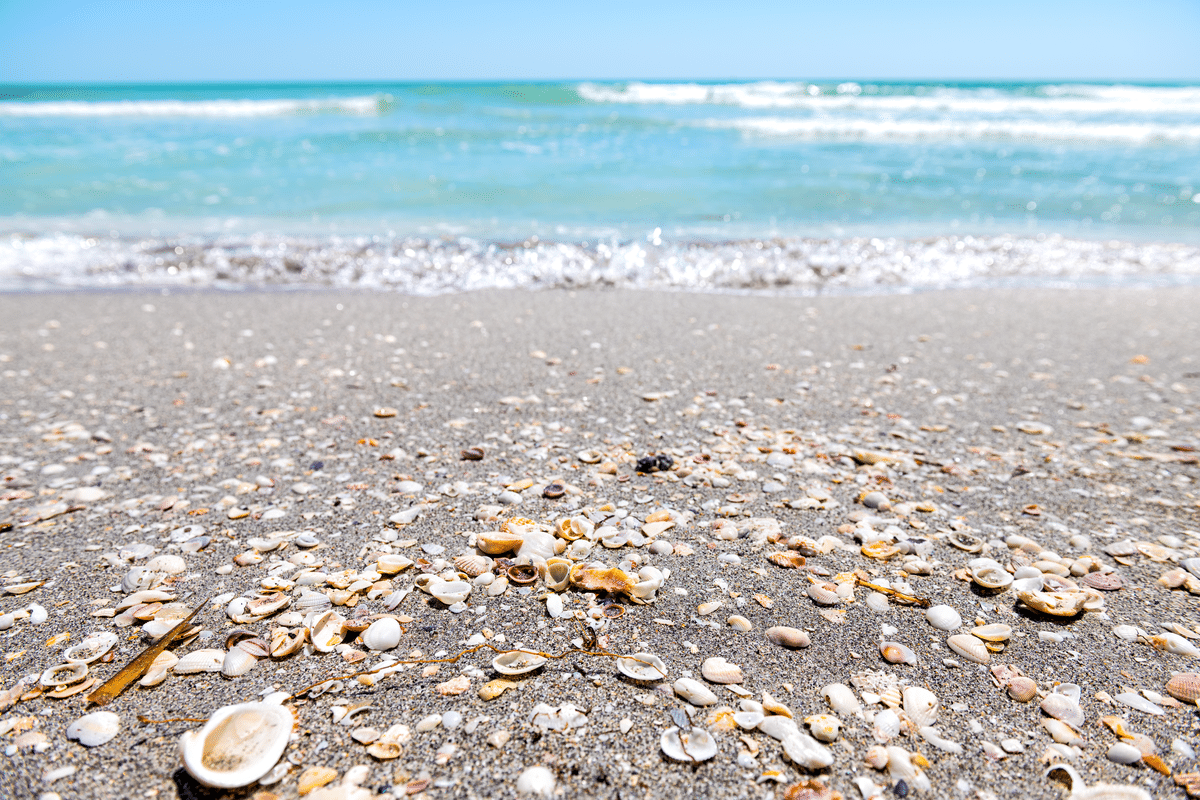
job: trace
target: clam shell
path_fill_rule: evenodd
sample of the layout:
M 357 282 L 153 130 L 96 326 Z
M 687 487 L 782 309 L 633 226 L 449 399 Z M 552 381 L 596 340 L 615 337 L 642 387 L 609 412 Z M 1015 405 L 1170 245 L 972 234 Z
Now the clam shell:
M 950 636 L 947 640 L 947 644 L 953 652 L 975 663 L 984 664 L 990 663 L 990 654 L 984 641 L 969 634 L 959 634 Z
M 1006 685 L 1006 689 L 1009 697 L 1018 702 L 1030 702 L 1037 694 L 1037 683 L 1033 679 L 1023 676 L 1018 676 L 1009 680 Z
M 234 647 L 225 654 L 221 668 L 221 673 L 227 677 L 238 677 L 249 671 L 257 661 L 256 657 L 240 647 Z
M 345 618 L 332 609 L 318 615 L 314 618 L 310 616 L 311 620 L 308 624 L 309 638 L 315 648 L 322 652 L 331 652 L 337 645 L 342 643 L 346 633 Z
M 566 589 L 570 581 L 571 562 L 567 559 L 555 557 L 547 560 L 541 575 L 546 586 L 555 591 L 562 591 Z
M 984 641 L 995 642 L 1003 642 L 1011 638 L 1012 632 L 1011 626 L 1003 623 L 994 623 L 975 627 L 970 630 L 970 634 Z
M 1166 684 L 1166 692 L 1180 701 L 1196 704 L 1200 696 L 1200 674 L 1189 672 L 1174 674 Z
M 80 662 L 90 664 L 105 655 L 118 641 L 118 637 L 115 633 L 105 631 L 91 633 L 78 644 L 67 649 L 64 653 L 64 660 L 68 662 Z
M 268 773 L 286 749 L 294 722 L 293 714 L 281 705 L 266 703 L 247 703 L 223 707 L 217 710 L 199 731 L 184 733 L 180 740 L 180 752 L 184 767 L 201 784 L 216 788 L 235 788 L 249 785 Z
M 946 605 L 935 605 L 926 610 L 925 615 L 927 621 L 934 627 L 940 630 L 947 631 L 955 630 L 963 625 L 961 615 L 953 607 Z
M 369 627 L 360 634 L 360 639 L 367 648 L 371 650 L 380 651 L 392 649 L 400 643 L 401 629 L 399 622 L 395 619 L 390 617 L 384 617 L 371 623 Z
M 413 561 L 405 556 L 397 554 L 383 554 L 378 557 L 376 563 L 376 570 L 382 575 L 394 575 L 413 565 Z
M 204 672 L 218 672 L 222 670 L 226 652 L 218 649 L 200 649 L 187 653 L 179 658 L 172 670 L 175 674 L 192 674 Z
M 672 687 L 678 696 L 694 706 L 707 706 L 716 704 L 718 700 L 717 696 L 706 686 L 696 679 L 684 677 L 675 681 Z
M 89 747 L 95 747 L 106 743 L 116 736 L 120 728 L 120 718 L 114 713 L 106 711 L 98 711 L 81 717 L 70 724 L 65 731 L 68 739 L 79 741 L 83 745 Z
M 289 630 L 285 628 L 278 628 L 272 631 L 269 648 L 271 657 L 276 658 L 282 658 L 298 652 L 303 646 L 307 637 L 307 629 L 302 627 L 294 630 Z
M 621 673 L 635 680 L 644 681 L 657 681 L 665 679 L 668 673 L 665 663 L 657 655 L 643 652 L 617 659 L 616 666 Z
M 495 562 L 494 560 L 486 556 L 475 554 L 469 554 L 456 557 L 453 561 L 455 568 L 468 576 L 473 578 L 483 574 L 488 573 L 494 568 Z
M 901 643 L 889 641 L 881 641 L 880 646 L 880 650 L 883 657 L 891 663 L 900 663 L 912 665 L 916 665 L 918 661 L 916 654 L 909 648 Z
M 939 709 L 939 700 L 934 693 L 922 687 L 910 686 L 904 689 L 902 694 L 904 711 L 909 718 L 919 729 L 933 725 L 937 721 Z
M 332 608 L 332 601 L 328 596 L 320 592 L 306 591 L 302 591 L 301 595 L 296 599 L 294 604 L 295 610 L 305 615 L 327 611 Z
M 186 572 L 186 562 L 182 557 L 172 554 L 166 554 L 153 557 L 145 566 L 149 571 L 160 573 L 167 575 L 178 575 Z
M 429 593 L 439 600 L 447 605 L 453 605 L 460 602 L 465 602 L 471 591 L 471 584 L 464 581 L 440 581 L 430 587 Z
M 290 604 L 292 598 L 284 592 L 277 592 L 271 594 L 259 595 L 247 601 L 246 606 L 246 613 L 255 617 L 262 618 L 278 611 Z
M 1056 692 L 1049 695 L 1041 702 L 1040 709 L 1049 716 L 1059 720 L 1078 729 L 1083 725 L 1085 717 L 1081 708 L 1078 703 L 1067 696 Z
M 164 681 L 169 671 L 178 663 L 179 657 L 169 650 L 164 650 L 157 655 L 138 684 L 147 687 L 158 685 Z
M 900 734 L 901 722 L 899 716 L 894 710 L 889 708 L 876 713 L 873 724 L 873 736 L 878 742 L 885 743 Z
M 512 533 L 496 531 L 482 533 L 476 536 L 476 547 L 485 554 L 494 556 L 509 553 L 519 548 L 522 544 L 524 536 Z
M 971 553 L 975 553 L 980 552 L 983 548 L 983 540 L 978 537 L 972 535 L 964 532 L 955 532 L 950 534 L 947 540 L 949 544 L 958 549 Z
M 672 727 L 663 733 L 660 740 L 661 749 L 668 757 L 678 761 L 691 762 L 707 761 L 715 756 L 719 749 L 715 739 L 706 731 L 700 728 L 692 728 L 686 731 L 682 731 L 677 727 Z
M 971 571 L 971 576 L 974 583 L 985 589 L 997 590 L 1006 588 L 1013 583 L 1012 575 L 998 565 L 987 565 L 976 568 Z
M 507 675 L 519 675 L 531 672 L 541 667 L 548 662 L 546 658 L 539 655 L 518 650 L 498 655 L 492 660 L 492 666 L 497 672 Z
M 815 583 L 808 588 L 807 593 L 812 600 L 819 605 L 833 605 L 839 603 L 841 598 L 837 595 L 837 587 L 835 583 Z
M 40 681 L 41 685 L 56 689 L 77 683 L 85 679 L 89 674 L 88 664 L 77 661 L 58 665 L 48 668 L 41 674 Z
M 804 631 L 796 628 L 784 626 L 774 626 L 765 631 L 766 637 L 773 643 L 784 647 L 796 649 L 808 647 L 811 642 L 808 634 Z
M 706 659 L 703 663 L 701 670 L 703 677 L 710 682 L 721 684 L 739 684 L 743 682 L 744 676 L 741 667 L 728 661 L 724 657 L 717 656 Z
M 826 685 L 821 691 L 821 696 L 827 700 L 834 711 L 841 715 L 856 715 L 861 716 L 861 705 L 851 689 L 845 685 L 840 683 Z

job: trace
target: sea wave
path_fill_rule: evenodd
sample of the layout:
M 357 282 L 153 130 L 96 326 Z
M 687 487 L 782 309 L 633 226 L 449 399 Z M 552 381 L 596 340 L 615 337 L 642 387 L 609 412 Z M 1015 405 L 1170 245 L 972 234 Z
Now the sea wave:
M 703 120 L 699 124 L 712 128 L 733 128 L 747 134 L 798 139 L 877 140 L 1000 140 L 1139 145 L 1194 145 L 1200 143 L 1200 124 L 1178 125 L 1159 123 L 1099 123 L 1064 120 L 1045 122 L 1026 120 L 908 120 L 886 119 L 753 117 L 749 118 Z
M 120 101 L 80 101 L 0 102 L 0 117 L 208 117 L 212 118 L 285 116 L 337 114 L 368 116 L 386 113 L 394 102 L 392 96 L 380 95 L 335 98 L 287 99 L 128 100 Z
M 63 233 L 39 236 L 10 235 L 0 240 L 0 288 L 11 290 L 44 288 L 293 286 L 378 288 L 417 294 L 432 294 L 494 288 L 617 288 L 804 293 L 835 291 L 885 291 L 983 285 L 997 281 L 1123 281 L 1140 278 L 1195 281 L 1200 278 L 1200 246 L 1182 244 L 1079 240 L 1058 236 L 947 236 L 924 238 L 800 238 L 706 242 L 633 241 L 584 244 L 530 240 L 508 243 L 483 242 L 475 239 L 346 237 L 313 238 L 269 236 L 170 239 L 97 237 Z

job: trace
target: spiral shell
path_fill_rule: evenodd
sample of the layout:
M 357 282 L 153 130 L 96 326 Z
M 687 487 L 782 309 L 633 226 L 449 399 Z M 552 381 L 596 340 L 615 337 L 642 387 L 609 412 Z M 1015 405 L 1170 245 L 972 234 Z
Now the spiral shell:
M 966 634 L 958 634 L 947 638 L 947 644 L 950 649 L 959 655 L 975 663 L 984 664 L 990 663 L 990 654 L 984 642 L 973 636 Z

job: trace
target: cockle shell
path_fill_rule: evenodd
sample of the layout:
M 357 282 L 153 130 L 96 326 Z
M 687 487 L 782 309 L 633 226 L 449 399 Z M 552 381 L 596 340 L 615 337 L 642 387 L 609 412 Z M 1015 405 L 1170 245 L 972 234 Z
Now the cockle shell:
M 67 649 L 63 656 L 66 662 L 80 662 L 89 664 L 104 656 L 118 641 L 118 636 L 114 633 L 106 631 L 91 633 L 78 644 Z
M 342 643 L 347 631 L 346 626 L 346 619 L 335 611 L 329 610 L 309 618 L 307 625 L 309 633 L 309 638 L 314 648 L 321 652 L 331 652 L 337 645 Z
M 179 658 L 172 671 L 177 674 L 194 674 L 204 672 L 217 672 L 221 671 L 226 654 L 223 650 L 207 648 L 189 652 Z
M 216 788 L 235 788 L 248 785 L 267 774 L 278 760 L 287 746 L 294 722 L 292 712 L 281 705 L 261 702 L 226 706 L 215 711 L 199 731 L 184 733 L 180 740 L 180 753 L 185 768 L 199 783 Z
M 715 656 L 707 659 L 703 662 L 701 670 L 703 677 L 710 682 L 721 684 L 739 684 L 743 682 L 744 676 L 741 667 L 728 661 L 723 656 Z
M 886 641 L 880 641 L 880 650 L 883 657 L 889 662 L 897 664 L 901 663 L 905 664 L 914 665 L 918 664 L 916 653 L 906 646 L 898 642 Z
M 518 650 L 497 655 L 492 662 L 492 666 L 497 672 L 507 675 L 519 675 L 531 672 L 541 667 L 548 662 L 546 658 L 536 654 Z
M 1037 683 L 1033 679 L 1023 676 L 1010 678 L 1006 684 L 1006 689 L 1009 697 L 1018 702 L 1028 702 L 1037 696 Z
M 765 631 L 766 637 L 775 644 L 789 648 L 796 649 L 808 647 L 811 642 L 808 634 L 804 631 L 796 628 L 784 626 L 774 626 Z
M 1200 674 L 1189 672 L 1174 674 L 1166 684 L 1166 691 L 1173 697 L 1181 701 L 1196 704 L 1200 696 Z
M 861 705 L 851 689 L 845 685 L 840 683 L 826 685 L 821 691 L 821 696 L 825 698 L 836 713 L 843 715 L 852 715 L 862 716 Z
M 70 724 L 65 731 L 68 739 L 79 741 L 83 745 L 89 747 L 95 747 L 106 743 L 116 736 L 120 728 L 120 718 L 114 713 L 106 711 L 98 711 L 81 717 Z
M 717 696 L 711 690 L 698 680 L 684 677 L 675 681 L 673 685 L 674 691 L 687 702 L 696 706 L 707 706 L 716 704 L 718 700 Z
M 904 710 L 909 719 L 919 728 L 927 727 L 936 723 L 939 710 L 939 700 L 934 693 L 922 687 L 910 686 L 904 689 L 902 693 Z
M 656 681 L 665 679 L 667 675 L 667 668 L 662 659 L 653 654 L 643 652 L 617 659 L 616 666 L 621 673 L 635 680 L 644 681 Z
M 517 558 L 525 560 L 531 560 L 535 562 L 545 561 L 555 555 L 558 545 L 562 544 L 565 548 L 565 542 L 556 539 L 555 535 L 539 530 L 530 530 L 523 535 L 521 544 L 517 551 Z
M 332 605 L 331 599 L 323 593 L 306 590 L 296 599 L 294 605 L 297 612 L 308 615 L 309 614 L 320 613 L 331 609 Z
M 399 622 L 390 616 L 375 620 L 365 631 L 360 634 L 360 639 L 369 650 L 381 651 L 392 649 L 399 644 L 401 636 L 401 628 Z
M 234 647 L 225 653 L 220 671 L 225 677 L 238 677 L 249 671 L 257 663 L 257 658 L 241 647 Z
M 460 555 L 452 560 L 456 569 L 472 578 L 489 572 L 494 568 L 495 564 L 494 560 L 486 556 L 475 554 Z
M 661 749 L 667 756 L 677 761 L 690 762 L 706 761 L 714 757 L 719 749 L 715 739 L 706 731 L 700 728 L 692 728 L 686 731 L 682 731 L 677 727 L 672 727 L 663 733 L 660 740 Z
M 1081 708 L 1077 702 L 1064 694 L 1055 692 L 1045 697 L 1040 705 L 1041 710 L 1049 716 L 1068 724 L 1078 729 L 1083 725 L 1085 717 Z
M 953 652 L 975 663 L 984 664 L 990 663 L 991 656 L 985 643 L 980 639 L 968 634 L 957 634 L 950 636 L 947 640 L 947 644 Z
M 898 714 L 891 708 L 876 713 L 873 723 L 873 735 L 876 740 L 882 743 L 889 741 L 900 733 L 901 727 L 901 721 Z
M 819 605 L 833 605 L 839 603 L 841 599 L 837 593 L 837 585 L 832 583 L 823 582 L 819 583 L 815 583 L 808 588 L 807 593 L 812 600 Z
M 946 605 L 935 605 L 926 610 L 925 615 L 926 620 L 934 627 L 940 630 L 949 631 L 959 628 L 962 624 L 961 615 L 953 607 Z

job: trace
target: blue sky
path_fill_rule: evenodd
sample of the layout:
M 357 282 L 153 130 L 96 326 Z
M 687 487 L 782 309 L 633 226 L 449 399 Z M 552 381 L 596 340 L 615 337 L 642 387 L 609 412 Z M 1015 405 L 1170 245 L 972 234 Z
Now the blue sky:
M 968 0 L 851 0 L 815 3 L 756 0 L 571 3 L 567 2 L 447 2 L 443 4 L 346 0 L 336 3 L 262 0 L 170 2 L 71 2 L 67 0 L 0 0 L 0 82 L 306 81 L 311 80 L 472 80 L 606 78 L 855 78 L 1200 80 L 1200 0 L 1007 0 L 993 3 Z

